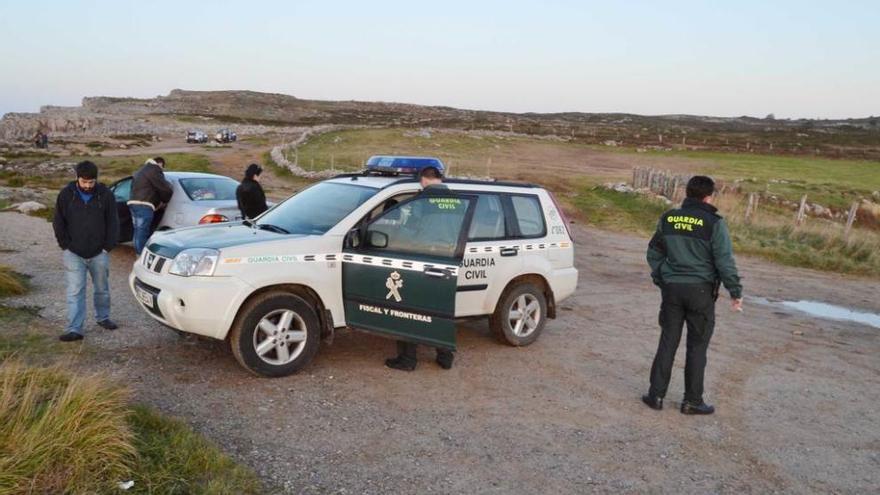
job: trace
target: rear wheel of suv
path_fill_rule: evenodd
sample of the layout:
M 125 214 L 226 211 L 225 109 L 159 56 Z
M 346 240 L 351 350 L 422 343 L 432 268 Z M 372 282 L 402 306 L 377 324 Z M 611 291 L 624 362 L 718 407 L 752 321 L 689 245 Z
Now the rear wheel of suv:
M 505 290 L 489 320 L 489 325 L 493 332 L 500 341 L 513 346 L 524 346 L 533 343 L 539 336 L 545 326 L 547 315 L 547 307 L 546 298 L 540 287 L 530 283 L 520 283 Z
M 321 330 L 319 321 L 314 310 L 310 304 L 300 297 L 286 292 L 272 292 L 257 297 L 248 303 L 234 323 L 230 333 L 230 347 L 237 361 L 248 370 L 256 374 L 272 377 L 285 376 L 294 373 L 310 362 L 318 350 Z

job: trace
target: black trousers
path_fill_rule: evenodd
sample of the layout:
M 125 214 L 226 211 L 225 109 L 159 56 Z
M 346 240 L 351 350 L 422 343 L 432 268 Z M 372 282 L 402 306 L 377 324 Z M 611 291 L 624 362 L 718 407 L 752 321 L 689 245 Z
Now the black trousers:
M 684 401 L 700 403 L 703 397 L 704 375 L 709 343 L 714 330 L 715 318 L 715 300 L 713 284 L 665 284 L 662 290 L 662 301 L 659 317 L 661 332 L 658 348 L 652 366 L 650 380 L 650 393 L 657 397 L 665 397 L 670 379 L 674 359 L 681 337 L 683 325 L 687 324 L 686 358 L 684 375 L 685 383 Z
M 417 363 L 417 344 L 398 340 L 397 343 L 398 358 L 399 358 L 406 363 L 414 365 Z M 453 354 L 453 351 L 436 347 L 436 351 L 438 358 L 446 354 Z

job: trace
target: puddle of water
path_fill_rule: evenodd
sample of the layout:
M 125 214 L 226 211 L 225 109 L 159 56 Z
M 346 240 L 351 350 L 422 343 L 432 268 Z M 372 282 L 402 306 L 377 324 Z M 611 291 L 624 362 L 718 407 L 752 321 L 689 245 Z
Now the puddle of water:
M 820 302 L 803 300 L 797 301 L 790 301 L 774 300 L 757 297 L 751 299 L 759 304 L 785 307 L 820 318 L 842 321 L 847 321 L 859 323 L 880 329 L 880 314 L 858 311 L 843 307 Z

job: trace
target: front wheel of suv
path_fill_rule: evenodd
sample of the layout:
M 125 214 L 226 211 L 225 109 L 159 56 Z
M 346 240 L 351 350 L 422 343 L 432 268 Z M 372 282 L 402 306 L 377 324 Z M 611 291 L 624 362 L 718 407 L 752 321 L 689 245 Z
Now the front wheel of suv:
M 545 326 L 547 315 L 547 304 L 545 295 L 541 288 L 531 283 L 521 283 L 505 290 L 489 320 L 489 325 L 493 332 L 500 341 L 513 346 L 524 346 L 533 343 L 539 336 Z
M 284 292 L 271 292 L 257 297 L 248 303 L 234 323 L 230 333 L 230 347 L 236 359 L 243 367 L 256 374 L 272 377 L 286 376 L 296 372 L 310 362 L 318 350 L 321 330 L 318 318 L 312 306 L 299 296 Z

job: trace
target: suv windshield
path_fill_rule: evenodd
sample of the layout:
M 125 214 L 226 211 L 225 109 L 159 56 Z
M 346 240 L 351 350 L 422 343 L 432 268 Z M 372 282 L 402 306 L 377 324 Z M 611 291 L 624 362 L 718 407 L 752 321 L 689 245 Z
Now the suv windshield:
M 322 235 L 346 216 L 376 193 L 377 189 L 358 185 L 323 182 L 306 189 L 288 199 L 261 216 L 256 224 L 260 226 L 265 225 L 272 225 L 292 234 Z
M 236 190 L 239 184 L 235 179 L 225 178 L 184 178 L 179 180 L 181 186 L 192 201 L 232 200 L 236 200 Z

